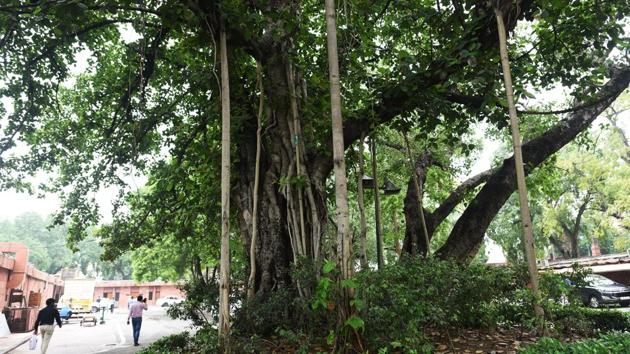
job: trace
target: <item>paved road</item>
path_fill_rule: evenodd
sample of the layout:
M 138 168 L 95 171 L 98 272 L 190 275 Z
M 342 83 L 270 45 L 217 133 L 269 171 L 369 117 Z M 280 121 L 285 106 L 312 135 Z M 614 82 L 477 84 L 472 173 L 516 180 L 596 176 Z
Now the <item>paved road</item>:
M 95 353 L 124 354 L 135 353 L 144 346 L 164 336 L 180 332 L 190 328 L 187 322 L 170 319 L 162 308 L 150 308 L 144 315 L 140 338 L 141 347 L 133 347 L 132 331 L 131 326 L 126 324 L 126 312 L 118 309 L 114 314 L 106 313 L 105 318 L 106 323 L 102 325 L 98 324 L 93 327 L 89 325 L 81 327 L 78 320 L 72 320 L 61 328 L 56 328 L 49 346 L 47 354 L 88 354 Z M 14 354 L 26 354 L 39 353 L 39 350 L 35 351 L 28 350 L 28 346 L 25 344 L 10 352 Z

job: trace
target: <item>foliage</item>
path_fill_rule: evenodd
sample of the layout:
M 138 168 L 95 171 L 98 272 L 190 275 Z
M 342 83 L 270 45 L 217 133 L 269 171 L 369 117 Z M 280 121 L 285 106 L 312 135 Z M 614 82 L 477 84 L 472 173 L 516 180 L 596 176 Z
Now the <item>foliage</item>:
M 216 264 L 218 249 L 218 157 L 220 141 L 215 34 L 220 21 L 229 31 L 233 120 L 235 205 L 238 210 L 232 222 L 241 224 L 232 239 L 236 245 L 247 246 L 251 203 L 251 145 L 258 94 L 255 83 L 256 62 L 262 63 L 270 124 L 265 129 L 262 199 L 265 224 L 259 240 L 269 276 L 258 302 L 241 305 L 242 330 L 268 332 L 310 320 L 309 294 L 302 294 L 288 278 L 290 263 L 297 261 L 287 240 L 298 232 L 286 215 L 293 199 L 282 193 L 282 181 L 307 181 L 301 176 L 289 178 L 295 163 L 289 150 L 292 136 L 285 64 L 294 67 L 299 78 L 298 119 L 303 128 L 305 175 L 316 190 L 306 224 L 325 228 L 326 208 L 333 209 L 325 189 L 332 169 L 326 56 L 320 1 L 218 1 L 184 2 L 173 0 L 121 1 L 38 1 L 6 0 L 0 8 L 1 98 L 11 107 L 2 123 L 0 139 L 0 188 L 26 188 L 24 180 L 40 171 L 57 174 L 40 189 L 60 193 L 63 205 L 54 222 L 68 225 L 68 240 L 74 245 L 88 237 L 87 230 L 100 221 L 99 209 L 91 193 L 105 187 L 120 186 L 113 222 L 98 230 L 109 261 L 134 248 L 137 277 L 182 277 L 191 265 L 191 278 Z M 347 1 L 339 12 L 339 47 L 347 145 L 365 134 L 389 125 L 397 132 L 411 130 L 421 149 L 445 144 L 444 154 L 473 149 L 457 144 L 480 119 L 500 129 L 507 125 L 499 71 L 494 18 L 487 1 Z M 389 346 L 422 347 L 420 329 L 424 325 L 492 325 L 506 320 L 521 321 L 530 298 L 520 271 L 503 271 L 430 261 L 423 265 L 404 262 L 376 273 L 367 271 L 359 290 L 366 306 L 364 320 L 367 338 Z M 517 80 L 516 97 L 521 107 L 528 106 L 529 89 L 544 90 L 559 84 L 572 89 L 574 99 L 588 99 L 605 78 L 609 67 L 628 65 L 626 29 L 630 6 L 627 1 L 525 1 L 506 17 L 509 29 L 523 33 L 511 41 L 512 69 Z M 429 203 L 446 193 L 456 176 L 435 171 L 428 186 L 444 182 L 444 188 L 429 193 Z M 193 284 L 192 294 L 199 298 L 183 314 L 212 309 L 211 299 L 202 300 L 206 285 Z M 400 196 L 385 204 L 389 218 L 399 217 Z M 144 189 L 131 188 L 128 177 L 149 176 Z M 73 72 L 79 53 L 88 56 L 89 69 Z M 402 233 L 393 224 L 385 233 L 390 246 Z M 329 245 L 334 238 L 324 232 L 307 237 Z M 401 165 L 394 156 L 384 156 L 392 170 Z M 234 263 L 246 263 L 243 246 Z M 530 126 L 549 127 L 551 121 L 542 121 Z M 332 255 L 331 246 L 320 254 Z
M 209 326 L 200 329 L 193 335 L 187 332 L 172 335 L 161 338 L 146 348 L 144 348 L 138 353 L 143 354 L 178 354 L 182 353 L 191 354 L 211 354 L 220 353 L 218 346 L 218 337 L 215 329 Z
M 0 222 L 0 240 L 5 241 L 20 242 L 26 245 L 29 249 L 29 261 L 35 265 L 35 267 L 43 271 L 53 274 L 59 271 L 63 267 L 73 265 L 73 256 L 71 251 L 66 247 L 65 242 L 66 229 L 62 227 L 47 229 L 49 223 L 38 214 L 34 213 L 26 213 L 17 217 L 12 221 L 4 221 Z
M 627 196 L 623 191 L 627 190 L 630 173 L 630 166 L 623 158 L 627 150 L 617 136 L 617 132 L 609 126 L 604 125 L 591 129 L 582 141 L 572 143 L 560 151 L 554 159 L 528 177 L 530 187 L 531 209 L 539 257 L 550 257 L 552 254 L 560 258 L 568 258 L 589 255 L 592 239 L 598 239 L 603 254 L 619 252 L 626 250 L 625 245 L 630 243 L 624 224 L 626 217 L 624 212 L 627 208 Z M 513 195 L 492 223 L 488 231 L 489 237 L 498 242 L 506 252 L 507 258 L 513 262 L 524 258 L 520 238 L 521 233 L 519 220 L 517 199 Z M 571 238 L 576 237 L 575 244 L 578 249 L 572 250 Z
M 505 312 L 505 300 L 514 300 L 514 294 L 525 286 L 526 274 L 523 268 L 495 268 L 482 265 L 473 265 L 466 267 L 450 261 L 441 261 L 433 259 L 420 260 L 404 258 L 399 264 L 388 265 L 383 270 L 363 272 L 357 275 L 358 288 L 358 297 L 365 305 L 362 317 L 365 321 L 365 338 L 370 341 L 370 347 L 388 346 L 394 348 L 422 349 L 426 343 L 422 333 L 424 328 L 430 326 L 446 327 L 453 326 L 493 327 L 509 319 Z
M 185 301 L 171 306 L 168 310 L 168 314 L 173 318 L 185 320 L 190 320 L 192 324 L 199 327 L 208 326 L 212 323 L 216 323 L 218 319 L 218 285 L 214 280 L 192 279 L 181 285 L 181 289 L 186 295 Z
M 163 337 L 154 342 L 148 347 L 141 350 L 140 353 L 145 354 L 159 354 L 182 353 L 188 353 L 192 350 L 191 346 L 192 342 L 192 338 L 188 332 L 182 332 L 180 333 L 164 337 Z
M 625 353 L 630 352 L 630 334 L 626 332 L 612 332 L 610 333 L 602 333 L 596 338 L 584 340 L 573 343 L 567 343 L 557 339 L 551 338 L 542 338 L 538 343 L 526 347 L 518 353 L 525 354 L 562 354 L 566 353 L 581 354 L 597 354 L 620 353 Z
M 257 296 L 254 300 L 243 303 L 240 307 L 236 309 L 234 316 L 234 331 L 242 336 L 258 335 L 263 337 L 275 334 L 279 330 L 301 330 L 311 334 L 322 329 L 325 318 L 316 312 L 312 311 L 307 300 L 300 297 L 291 290 L 280 290 L 268 295 L 264 298 Z
M 66 244 L 67 228 L 63 226 L 50 227 L 51 219 L 46 219 L 35 213 L 25 213 L 10 221 L 0 221 L 0 241 L 19 242 L 25 244 L 29 249 L 29 260 L 36 268 L 54 275 L 63 267 L 78 267 L 82 273 L 89 277 L 102 277 L 106 279 L 131 279 L 131 263 L 128 254 L 124 254 L 113 262 L 102 261 L 101 257 L 104 251 L 100 244 L 98 239 L 93 236 L 90 229 L 90 236 L 78 243 L 72 249 Z
M 625 332 L 630 330 L 630 315 L 619 311 L 600 309 L 594 309 L 572 306 L 565 306 L 563 307 L 557 307 L 550 311 L 549 320 L 556 325 L 558 331 L 562 333 L 575 333 L 583 335 L 592 335 L 597 332 L 620 331 Z

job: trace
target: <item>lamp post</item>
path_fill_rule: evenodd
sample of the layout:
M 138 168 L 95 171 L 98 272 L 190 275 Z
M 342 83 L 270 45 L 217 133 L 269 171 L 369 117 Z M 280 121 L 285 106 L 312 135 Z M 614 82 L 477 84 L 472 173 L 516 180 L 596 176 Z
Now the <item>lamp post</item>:
M 372 157 L 372 171 L 373 177 L 363 176 L 362 183 L 363 188 L 368 189 L 374 189 L 375 191 L 374 195 L 375 221 L 375 229 L 377 248 L 377 260 L 378 268 L 381 269 L 384 264 L 381 217 L 380 202 L 380 194 L 377 187 L 378 183 L 377 170 L 375 141 L 371 138 L 370 145 Z M 384 178 L 384 182 L 380 189 L 384 191 L 383 195 L 385 196 L 398 194 L 401 189 L 393 184 L 389 179 Z

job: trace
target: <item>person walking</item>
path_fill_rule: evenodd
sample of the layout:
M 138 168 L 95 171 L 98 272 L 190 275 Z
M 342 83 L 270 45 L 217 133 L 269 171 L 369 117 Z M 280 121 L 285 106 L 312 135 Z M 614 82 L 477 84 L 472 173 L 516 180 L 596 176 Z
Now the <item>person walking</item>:
M 62 326 L 60 315 L 55 305 L 57 300 L 50 298 L 46 300 L 46 307 L 39 311 L 35 324 L 34 329 L 34 334 L 37 335 L 39 329 L 41 329 L 42 339 L 41 350 L 41 354 L 45 354 L 47 350 L 50 340 L 54 331 L 54 322 L 56 321 L 60 329 Z
M 139 295 L 136 302 L 131 305 L 129 309 L 129 313 L 127 323 L 129 326 L 131 320 L 133 332 L 134 346 L 139 346 L 139 336 L 142 323 L 142 317 L 143 311 L 147 310 L 146 299 L 143 299 L 142 295 Z

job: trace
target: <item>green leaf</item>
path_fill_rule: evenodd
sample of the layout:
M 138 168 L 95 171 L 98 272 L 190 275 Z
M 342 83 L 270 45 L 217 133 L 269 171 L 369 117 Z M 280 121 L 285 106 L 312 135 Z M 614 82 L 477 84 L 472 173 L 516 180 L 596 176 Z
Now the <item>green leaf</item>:
M 356 288 L 357 286 L 357 285 L 356 281 L 352 278 L 348 278 L 341 281 L 341 285 L 344 287 L 349 288 Z
M 330 330 L 327 336 L 327 343 L 328 345 L 332 345 L 334 342 L 335 338 L 335 334 L 333 330 Z
M 354 315 L 347 319 L 345 323 L 346 325 L 351 327 L 355 330 L 363 329 L 365 325 L 364 320 L 359 317 L 355 315 Z
M 332 261 L 326 261 L 324 265 L 323 266 L 323 273 L 326 274 L 330 273 L 336 266 L 336 263 Z

